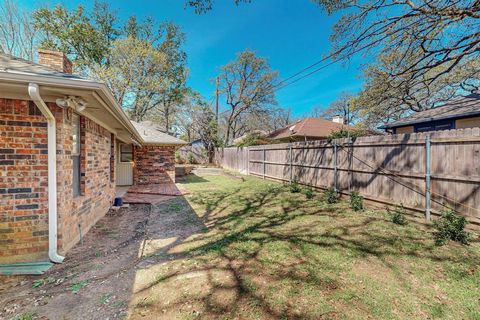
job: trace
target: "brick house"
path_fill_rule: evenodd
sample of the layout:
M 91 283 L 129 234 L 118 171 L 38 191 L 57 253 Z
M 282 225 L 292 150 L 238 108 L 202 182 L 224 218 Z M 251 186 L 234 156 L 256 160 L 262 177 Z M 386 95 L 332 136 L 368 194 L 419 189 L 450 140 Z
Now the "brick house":
M 45 50 L 39 50 L 39 64 L 0 53 L 0 264 L 25 263 L 48 260 L 58 263 L 63 262 L 64 256 L 98 220 L 106 214 L 114 201 L 116 185 L 150 184 L 174 182 L 174 153 L 176 148 L 187 143 L 161 132 L 150 124 L 134 123 L 129 120 L 105 84 L 80 77 L 72 74 L 72 64 L 63 53 Z
M 357 131 L 356 127 L 344 124 L 344 118 L 336 115 L 332 120 L 332 121 L 316 117 L 308 117 L 297 121 L 284 127 L 270 133 L 265 137 L 278 142 L 290 142 L 303 141 L 322 140 L 327 138 L 331 134 L 336 131 L 344 130 Z

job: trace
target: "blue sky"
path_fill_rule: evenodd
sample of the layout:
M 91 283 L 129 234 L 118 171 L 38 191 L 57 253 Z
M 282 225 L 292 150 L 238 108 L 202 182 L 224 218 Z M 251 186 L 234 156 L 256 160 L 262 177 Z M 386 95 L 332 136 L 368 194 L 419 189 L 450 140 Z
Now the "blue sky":
M 133 14 L 139 17 L 151 16 L 160 21 L 171 21 L 181 26 L 186 35 L 185 49 L 188 55 L 188 63 L 190 71 L 189 86 L 198 91 L 209 101 L 213 98 L 214 86 L 213 81 L 220 67 L 235 58 L 236 53 L 248 48 L 253 50 L 260 56 L 267 58 L 272 68 L 279 71 L 282 78 L 286 78 L 301 69 L 322 58 L 330 49 L 329 38 L 333 25 L 339 16 L 329 16 L 309 0 L 255 0 L 250 4 L 234 5 L 232 0 L 217 0 L 212 11 L 201 15 L 195 14 L 191 8 L 185 8 L 183 0 L 113 0 L 111 6 L 118 14 L 122 20 Z M 277 100 L 282 107 L 290 107 L 296 117 L 308 115 L 313 107 L 318 106 L 326 107 L 343 91 L 357 92 L 361 87 L 362 82 L 359 76 L 360 57 L 347 64 L 335 64 L 314 75 L 282 89 L 277 92 Z M 30 9 L 42 6 L 54 6 L 57 2 L 72 8 L 81 3 L 89 8 L 94 1 L 21 0 L 19 4 Z

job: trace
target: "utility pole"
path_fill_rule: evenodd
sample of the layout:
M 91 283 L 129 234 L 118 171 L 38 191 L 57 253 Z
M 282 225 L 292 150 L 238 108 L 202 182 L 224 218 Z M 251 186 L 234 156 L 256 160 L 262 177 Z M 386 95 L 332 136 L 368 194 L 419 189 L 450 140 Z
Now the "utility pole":
M 349 145 L 349 151 L 348 155 L 349 157 L 349 161 L 348 166 L 349 164 L 348 173 L 348 190 L 350 194 L 352 191 L 351 180 L 352 182 L 352 176 L 353 172 L 352 172 L 353 152 L 353 144 L 350 139 L 350 131 L 351 130 L 347 129 L 347 142 Z M 347 117 L 349 117 L 350 109 L 350 103 L 351 102 L 347 101 Z
M 218 128 L 218 124 L 219 108 L 219 78 L 217 75 L 216 79 L 216 83 L 215 98 L 215 108 L 216 122 Z

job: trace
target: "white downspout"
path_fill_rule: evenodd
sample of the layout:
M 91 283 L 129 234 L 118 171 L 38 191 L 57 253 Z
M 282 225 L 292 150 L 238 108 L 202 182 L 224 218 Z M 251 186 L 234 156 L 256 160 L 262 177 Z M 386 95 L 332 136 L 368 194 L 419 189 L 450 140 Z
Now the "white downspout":
M 65 258 L 57 253 L 57 192 L 56 157 L 56 123 L 55 118 L 41 97 L 40 94 L 38 85 L 34 83 L 29 83 L 28 90 L 29 96 L 47 119 L 48 129 L 48 204 L 49 250 L 48 254 L 51 261 L 55 263 L 62 263 Z

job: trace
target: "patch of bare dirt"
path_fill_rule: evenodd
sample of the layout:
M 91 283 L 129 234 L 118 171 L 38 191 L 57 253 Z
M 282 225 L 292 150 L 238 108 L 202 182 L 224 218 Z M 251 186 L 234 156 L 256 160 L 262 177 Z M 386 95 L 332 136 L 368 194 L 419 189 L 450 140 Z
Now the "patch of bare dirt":
M 64 263 L 53 267 L 42 276 L 24 276 L 6 277 L 0 278 L 2 285 L 0 289 L 0 319 L 13 319 L 18 315 L 32 314 L 34 319 L 111 319 L 120 318 L 126 314 L 136 270 L 135 266 L 138 261 L 139 253 L 142 249 L 147 228 L 150 210 L 147 205 L 137 205 L 110 212 L 95 225 L 86 235 L 83 240 L 68 253 Z

